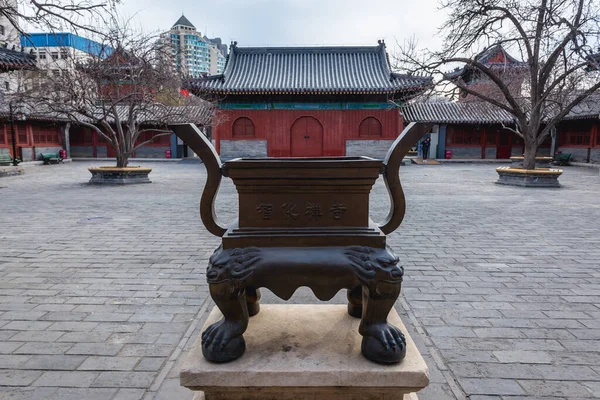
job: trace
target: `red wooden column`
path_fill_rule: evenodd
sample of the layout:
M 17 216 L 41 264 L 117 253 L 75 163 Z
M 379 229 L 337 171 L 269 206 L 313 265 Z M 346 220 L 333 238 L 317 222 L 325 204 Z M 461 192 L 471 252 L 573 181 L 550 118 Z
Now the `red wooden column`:
M 592 125 L 590 141 L 590 147 L 596 147 L 600 144 L 598 136 L 599 134 L 599 122 L 595 121 Z
M 481 159 L 485 159 L 486 157 L 486 153 L 487 137 L 488 131 L 487 126 L 484 125 L 482 129 L 482 134 L 480 139 L 481 141 Z
M 93 158 L 97 158 L 97 151 L 98 139 L 98 135 L 96 131 L 94 130 L 91 131 L 92 135 L 93 154 Z
M 28 138 L 28 140 L 31 145 L 32 159 L 32 161 L 36 161 L 36 157 L 35 150 L 36 144 L 34 140 L 32 124 L 27 122 L 26 127 L 26 134 Z

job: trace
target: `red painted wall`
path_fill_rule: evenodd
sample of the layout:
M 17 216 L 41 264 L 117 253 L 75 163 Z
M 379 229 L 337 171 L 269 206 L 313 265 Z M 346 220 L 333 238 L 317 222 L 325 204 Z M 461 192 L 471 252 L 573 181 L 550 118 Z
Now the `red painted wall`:
M 237 118 L 244 117 L 251 119 L 255 126 L 255 138 L 249 138 L 245 137 L 241 140 L 266 139 L 268 144 L 268 157 L 290 157 L 291 140 L 290 133 L 292 124 L 300 117 L 307 116 L 317 118 L 323 127 L 323 156 L 344 156 L 346 149 L 346 140 L 369 140 L 380 139 L 393 140 L 402 132 L 403 120 L 396 108 L 388 110 L 245 110 L 217 110 L 213 131 L 213 138 L 216 142 L 217 151 L 220 151 L 220 140 L 235 140 L 232 135 L 232 125 Z M 382 123 L 382 137 L 359 137 L 359 126 L 362 120 L 368 117 L 375 117 Z

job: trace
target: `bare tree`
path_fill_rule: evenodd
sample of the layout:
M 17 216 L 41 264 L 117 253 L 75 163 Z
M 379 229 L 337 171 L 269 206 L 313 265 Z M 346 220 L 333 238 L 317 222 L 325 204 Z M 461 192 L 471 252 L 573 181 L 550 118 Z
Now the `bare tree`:
M 169 49 L 156 47 L 152 36 L 136 33 L 113 17 L 111 28 L 102 36 L 106 39 L 95 52 L 84 57 L 70 53 L 68 60 L 62 60 L 48 70 L 29 74 L 30 82 L 24 85 L 29 89 L 20 94 L 26 103 L 45 112 L 92 129 L 115 150 L 117 167 L 126 167 L 132 154 L 139 148 L 161 136 L 170 135 L 169 123 L 185 122 L 208 123 L 212 110 L 210 103 L 194 98 L 186 98 L 180 94 L 181 81 L 171 71 L 170 66 L 158 62 L 162 52 Z M 152 132 L 152 138 L 145 137 L 145 132 Z
M 90 31 L 98 33 L 98 29 L 94 28 L 96 22 L 103 19 L 103 12 L 107 6 L 117 4 L 121 0 L 0 0 L 0 20 L 3 16 L 19 34 L 26 34 L 27 27 L 53 31 L 64 30 L 79 30 Z
M 573 108 L 600 89 L 598 42 L 600 35 L 600 0 L 443 0 L 442 11 L 449 13 L 448 20 L 439 28 L 445 43 L 440 51 L 419 50 L 413 41 L 401 47 L 397 58 L 402 67 L 414 72 L 424 72 L 436 77 L 435 91 L 448 93 L 457 89 L 468 95 L 491 104 L 510 113 L 515 119 L 514 132 L 522 137 L 525 143 L 523 168 L 534 169 L 537 149 L 556 126 Z M 481 62 L 479 55 L 499 45 L 523 60 L 519 68 L 510 70 L 504 65 L 489 66 Z M 470 73 L 474 73 L 491 84 L 483 87 L 468 84 L 464 77 Z M 456 65 L 459 70 L 449 72 Z M 516 81 L 524 84 L 515 85 Z

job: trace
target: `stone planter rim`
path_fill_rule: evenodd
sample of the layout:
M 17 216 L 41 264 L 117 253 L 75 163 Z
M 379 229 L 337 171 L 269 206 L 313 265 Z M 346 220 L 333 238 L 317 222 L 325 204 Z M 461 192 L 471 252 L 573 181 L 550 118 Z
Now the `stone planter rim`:
M 507 172 L 523 174 L 536 175 L 560 175 L 563 173 L 563 169 L 549 168 L 545 168 L 527 169 L 504 166 L 496 168 L 497 173 L 503 172 Z
M 145 183 L 151 183 L 148 177 L 152 170 L 151 168 L 143 168 L 138 166 L 134 166 L 122 168 L 111 166 L 102 166 L 98 167 L 89 167 L 88 170 L 92 176 L 89 182 L 91 184 L 118 185 L 138 184 Z
M 90 172 L 108 171 L 117 172 L 142 172 L 140 173 L 148 172 L 148 173 L 152 171 L 152 168 L 137 166 L 120 167 L 104 166 L 101 166 L 97 167 L 87 167 Z

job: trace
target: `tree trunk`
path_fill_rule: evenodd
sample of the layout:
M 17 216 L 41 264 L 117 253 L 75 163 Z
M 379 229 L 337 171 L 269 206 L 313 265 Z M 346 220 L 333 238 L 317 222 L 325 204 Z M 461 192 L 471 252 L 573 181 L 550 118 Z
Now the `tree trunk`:
M 536 158 L 537 148 L 537 141 L 534 137 L 534 139 L 525 140 L 524 156 L 523 167 L 525 169 L 535 169 Z
M 116 157 L 117 164 L 117 168 L 124 168 L 128 166 L 128 156 L 124 154 L 117 154 Z

